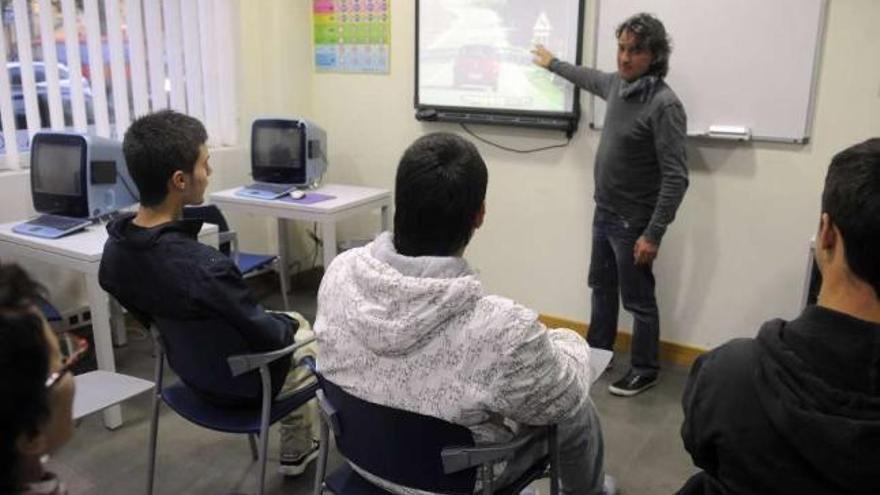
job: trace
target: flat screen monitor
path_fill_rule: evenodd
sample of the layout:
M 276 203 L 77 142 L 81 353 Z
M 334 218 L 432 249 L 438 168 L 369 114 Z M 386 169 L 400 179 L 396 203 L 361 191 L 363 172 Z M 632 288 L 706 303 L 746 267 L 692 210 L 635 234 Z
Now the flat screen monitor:
M 298 121 L 294 120 L 260 120 L 255 122 L 252 129 L 252 172 L 255 180 L 263 182 L 298 184 L 305 182 L 306 169 L 305 142 L 306 138 L 304 126 Z
M 34 206 L 38 212 L 43 213 L 88 218 L 88 204 L 86 183 L 87 143 L 80 135 L 36 135 L 31 146 L 31 181 Z
M 572 130 L 579 117 L 578 91 L 573 85 L 532 63 L 533 56 L 530 52 L 536 44 L 542 44 L 563 60 L 580 63 L 583 31 L 583 0 L 467 0 L 455 1 L 417 0 L 415 105 L 418 119 L 565 129 Z

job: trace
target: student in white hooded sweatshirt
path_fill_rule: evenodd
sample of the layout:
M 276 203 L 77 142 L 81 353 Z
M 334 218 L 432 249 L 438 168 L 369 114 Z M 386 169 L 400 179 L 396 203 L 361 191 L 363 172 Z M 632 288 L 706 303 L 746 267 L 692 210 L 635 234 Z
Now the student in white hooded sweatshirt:
M 547 330 L 535 312 L 501 296 L 488 294 L 462 255 L 471 238 L 484 221 L 488 169 L 473 144 L 453 134 L 437 133 L 420 137 L 403 154 L 396 175 L 394 233 L 383 232 L 369 245 L 340 254 L 328 268 L 320 287 L 315 331 L 321 350 L 317 365 L 325 377 L 361 399 L 442 419 L 469 427 L 478 443 L 504 441 L 525 425 L 559 424 L 562 493 L 587 494 L 603 493 L 603 446 L 599 420 L 590 396 L 589 346 L 575 332 L 565 329 Z M 516 478 L 540 452 L 528 450 L 498 473 L 500 483 Z M 414 490 L 392 485 L 360 470 L 365 476 L 395 492 L 407 494 Z

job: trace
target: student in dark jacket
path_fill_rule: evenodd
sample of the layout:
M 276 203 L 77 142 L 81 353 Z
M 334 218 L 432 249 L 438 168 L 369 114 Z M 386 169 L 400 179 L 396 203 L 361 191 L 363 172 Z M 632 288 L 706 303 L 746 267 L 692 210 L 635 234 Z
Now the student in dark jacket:
M 808 308 L 794 321 L 775 320 L 765 323 L 755 339 L 736 339 L 699 358 L 693 366 L 683 399 L 685 418 L 681 433 L 686 448 L 701 471 L 689 480 L 680 493 L 735 494 L 880 494 L 880 139 L 872 139 L 837 154 L 829 167 L 823 195 L 821 220 L 815 243 L 816 261 L 823 277 L 817 305 Z
M 313 335 L 307 322 L 299 315 L 268 312 L 264 310 L 246 285 L 234 261 L 216 249 L 196 241 L 202 221 L 183 219 L 183 206 L 202 204 L 211 171 L 205 127 L 194 118 L 169 110 L 147 115 L 134 122 L 125 134 L 123 148 L 127 166 L 140 194 L 140 206 L 137 213 L 120 216 L 107 226 L 109 237 L 104 249 L 98 278 L 102 287 L 146 325 L 154 317 L 185 321 L 221 320 L 235 329 L 249 352 L 265 352 L 283 348 Z M 316 455 L 317 449 L 311 433 L 312 414 L 305 405 L 281 421 L 281 472 L 290 475 L 300 474 Z M 306 384 L 310 376 L 300 367 L 291 369 L 291 358 L 274 361 L 270 366 L 275 395 L 282 390 L 294 390 Z M 220 387 L 193 387 L 207 399 L 218 403 L 253 402 L 261 393 L 256 388 L 250 396 Z M 314 354 L 314 346 L 307 346 L 293 355 L 295 361 L 304 354 Z M 208 347 L 202 352 L 216 352 Z

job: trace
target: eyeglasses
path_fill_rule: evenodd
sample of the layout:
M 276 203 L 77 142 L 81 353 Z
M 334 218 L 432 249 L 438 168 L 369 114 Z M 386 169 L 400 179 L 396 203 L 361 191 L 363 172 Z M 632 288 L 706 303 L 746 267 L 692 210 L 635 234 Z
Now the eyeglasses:
M 61 379 L 65 374 L 69 372 L 74 365 L 79 362 L 89 349 L 89 345 L 88 340 L 82 337 L 68 334 L 61 340 L 63 349 L 67 350 L 66 355 L 63 359 L 62 367 L 57 371 L 50 374 L 45 383 L 45 387 L 49 389 L 53 388 Z

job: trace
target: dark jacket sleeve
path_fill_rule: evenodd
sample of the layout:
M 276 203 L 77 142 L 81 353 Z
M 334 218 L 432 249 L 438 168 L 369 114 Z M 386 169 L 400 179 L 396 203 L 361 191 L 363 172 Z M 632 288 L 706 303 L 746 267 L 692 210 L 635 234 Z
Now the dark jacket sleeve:
M 644 232 L 645 237 L 653 243 L 659 245 L 668 226 L 674 219 L 678 208 L 689 185 L 688 172 L 686 164 L 686 132 L 687 128 L 686 115 L 682 103 L 676 102 L 662 107 L 652 118 L 655 148 L 661 175 L 661 182 L 658 200 L 650 221 Z
M 717 472 L 718 458 L 714 438 L 716 434 L 711 424 L 713 417 L 712 408 L 714 404 L 711 395 L 712 368 L 713 352 L 697 358 L 691 369 L 682 400 L 684 417 L 681 433 L 685 449 L 690 453 L 695 465 L 710 473 Z
M 239 271 L 228 258 L 220 257 L 201 270 L 196 303 L 204 306 L 208 314 L 216 314 L 225 319 L 238 329 L 242 337 L 255 352 L 265 352 L 285 347 L 293 343 L 293 337 L 298 325 L 297 321 L 283 314 L 267 312 L 256 300 L 244 281 Z
M 614 73 L 607 73 L 588 67 L 578 66 L 555 59 L 550 64 L 548 69 L 552 72 L 571 82 L 581 89 L 600 97 L 606 100 L 615 77 Z

